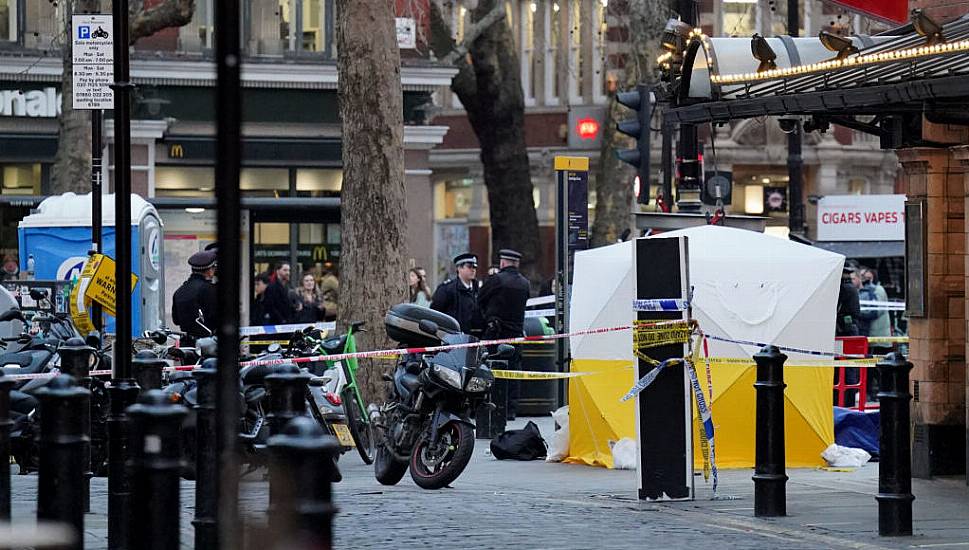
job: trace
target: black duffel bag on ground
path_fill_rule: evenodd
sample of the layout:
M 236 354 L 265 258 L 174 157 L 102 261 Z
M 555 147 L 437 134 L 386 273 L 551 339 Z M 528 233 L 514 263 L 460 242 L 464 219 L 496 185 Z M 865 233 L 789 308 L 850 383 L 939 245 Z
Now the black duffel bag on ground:
M 533 460 L 542 458 L 547 455 L 547 445 L 535 423 L 530 420 L 523 429 L 515 430 L 508 430 L 495 437 L 490 444 L 491 453 L 496 459 Z

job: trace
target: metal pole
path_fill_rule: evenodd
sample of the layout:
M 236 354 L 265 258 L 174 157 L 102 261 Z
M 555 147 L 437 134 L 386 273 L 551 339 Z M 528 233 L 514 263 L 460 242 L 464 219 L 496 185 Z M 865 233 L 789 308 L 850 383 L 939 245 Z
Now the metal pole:
M 8 458 L 10 454 L 10 430 L 12 423 L 9 414 L 10 402 L 9 393 L 16 381 L 5 377 L 0 370 L 0 522 L 5 521 L 9 522 L 11 513 L 11 493 L 10 462 Z
M 673 125 L 664 122 L 662 126 L 662 160 L 661 158 L 663 179 L 662 184 L 662 192 L 663 200 L 667 207 L 671 207 L 673 203 L 673 183 L 674 175 L 673 146 Z
M 787 358 L 776 346 L 766 346 L 753 357 L 757 365 L 756 381 L 754 385 L 756 396 L 755 472 L 752 478 L 755 484 L 755 495 L 754 508 L 756 517 L 774 517 L 786 515 L 786 482 L 788 478 L 785 471 L 784 396 L 783 365 Z
M 102 174 L 103 120 L 103 114 L 100 109 L 96 109 L 91 112 L 92 144 L 92 171 L 91 175 L 92 193 L 92 251 L 99 253 L 103 252 L 102 217 L 102 185 L 101 178 Z M 90 312 L 95 329 L 101 332 L 103 328 L 102 308 L 99 303 L 93 301 Z
M 268 391 L 268 411 L 266 416 L 272 436 L 281 433 L 286 424 L 293 418 L 305 414 L 306 404 L 306 390 L 310 375 L 302 374 L 296 364 L 284 364 L 276 367 L 273 374 L 264 377 L 265 384 Z
M 239 232 L 241 224 L 239 182 L 242 149 L 241 134 L 242 101 L 240 82 L 240 3 L 236 0 L 217 0 L 215 7 L 215 28 L 217 75 L 216 111 L 217 115 L 217 143 L 216 184 L 219 281 L 216 332 L 219 338 L 217 377 L 217 447 L 219 466 L 218 483 L 217 526 L 219 545 L 222 549 L 240 549 L 238 501 L 238 466 L 237 446 L 239 407 L 239 390 L 238 381 L 241 261 Z
M 565 170 L 556 170 L 556 255 L 555 302 L 556 306 L 555 323 L 556 334 L 566 334 L 566 322 L 568 262 L 568 210 L 567 177 Z M 565 338 L 556 340 L 556 362 L 559 372 L 567 372 L 567 342 Z M 502 403 L 498 403 L 499 423 L 503 430 L 507 412 L 507 386 L 510 381 L 496 381 L 495 386 L 503 386 L 505 391 L 493 389 L 493 393 L 503 394 Z M 557 383 L 558 389 L 558 407 L 563 406 L 567 401 L 567 387 L 564 380 L 560 379 Z
M 803 163 L 802 156 L 802 126 L 799 120 L 794 129 L 788 136 L 788 158 L 787 162 L 789 179 L 788 189 L 789 219 L 789 228 L 791 233 L 804 234 L 804 208 L 802 200 Z M 796 38 L 799 34 L 799 11 L 798 0 L 788 0 L 787 16 L 788 34 Z
M 112 0 L 114 71 L 114 156 L 116 296 L 116 330 L 113 363 L 113 377 L 108 389 L 111 409 L 107 423 L 109 443 L 108 548 L 113 549 L 128 548 L 128 527 L 132 504 L 126 465 L 127 455 L 127 419 L 125 411 L 137 398 L 139 388 L 131 377 L 131 290 L 130 273 L 131 269 L 130 146 L 130 114 L 132 85 L 129 81 L 129 63 L 128 0 Z
M 132 447 L 131 460 L 133 493 L 137 504 L 134 508 L 131 548 L 150 550 L 177 550 L 180 546 L 180 475 L 181 463 L 180 432 L 182 421 L 188 410 L 182 405 L 172 404 L 162 390 L 152 389 L 143 394 L 128 410 L 132 426 Z
M 677 208 L 684 212 L 698 212 L 701 207 L 699 196 L 701 182 L 697 130 L 694 124 L 681 124 L 679 135 L 679 152 L 680 166 L 676 200 Z M 694 27 L 697 25 L 695 0 L 679 0 L 679 11 L 682 21 Z
M 77 411 L 90 406 L 90 392 L 77 386 L 71 375 L 62 375 L 55 378 L 46 386 L 36 393 L 40 403 L 40 423 L 37 519 L 64 522 L 73 528 L 76 538 L 72 549 L 82 549 L 84 542 L 84 512 L 81 500 L 83 496 L 83 461 L 84 445 L 87 440 L 83 433 L 83 420 Z
M 879 471 L 879 491 L 877 495 L 879 536 L 907 536 L 913 534 L 912 521 L 912 504 L 914 500 L 911 490 L 911 465 L 910 412 L 909 373 L 913 365 L 900 353 L 891 353 L 877 364 L 880 376 L 880 390 L 877 395 L 880 404 Z
M 195 470 L 196 474 L 195 513 L 193 523 L 195 530 L 195 549 L 218 549 L 218 534 L 216 528 L 217 483 L 218 469 L 216 447 L 216 399 L 217 387 L 215 363 L 207 359 L 202 368 L 193 372 L 193 376 L 198 382 L 196 417 L 196 459 Z

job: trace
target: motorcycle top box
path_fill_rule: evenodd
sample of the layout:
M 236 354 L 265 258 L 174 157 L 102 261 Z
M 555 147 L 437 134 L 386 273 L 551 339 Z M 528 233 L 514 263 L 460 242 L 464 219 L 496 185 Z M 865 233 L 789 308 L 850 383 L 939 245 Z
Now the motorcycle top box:
M 395 341 L 409 347 L 422 347 L 439 345 L 446 335 L 461 334 L 460 325 L 453 317 L 429 308 L 410 303 L 402 303 L 392 307 L 385 316 L 385 328 L 388 336 Z M 438 331 L 436 335 L 429 334 L 421 330 L 419 326 L 421 321 L 431 321 L 437 325 Z

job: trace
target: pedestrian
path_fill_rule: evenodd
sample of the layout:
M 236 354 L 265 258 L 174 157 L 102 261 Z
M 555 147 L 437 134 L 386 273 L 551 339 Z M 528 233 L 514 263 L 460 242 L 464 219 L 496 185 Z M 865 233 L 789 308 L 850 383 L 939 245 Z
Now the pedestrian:
M 325 320 L 332 321 L 336 319 L 338 315 L 339 280 L 332 266 L 328 266 L 323 269 L 321 278 L 319 284 L 319 288 L 322 295 L 325 312 Z
M 448 280 L 438 286 L 433 295 L 430 306 L 433 309 L 454 317 L 460 325 L 463 333 L 479 336 L 483 327 L 481 314 L 478 305 L 478 297 L 479 285 L 476 279 L 477 265 L 477 256 L 470 253 L 462 253 L 452 259 L 456 270 L 456 277 Z
M 853 268 L 847 266 L 843 269 L 842 282 L 838 297 L 836 319 L 836 336 L 859 336 L 858 321 L 861 315 L 859 303 L 859 295 L 858 288 L 854 282 L 857 278 L 857 274 Z
M 212 280 L 216 270 L 216 253 L 209 251 L 202 251 L 194 254 L 189 258 L 188 263 L 192 272 L 188 279 L 175 291 L 172 301 L 172 320 L 187 337 L 185 343 L 190 344 L 196 339 L 212 335 L 217 327 L 216 308 L 216 290 Z
M 408 274 L 409 292 L 409 302 L 424 307 L 430 307 L 432 296 L 428 285 L 425 278 L 421 274 L 424 268 L 416 267 L 409 270 Z
M 868 321 L 868 337 L 888 337 L 892 335 L 890 313 L 885 309 L 875 309 L 867 311 L 863 311 L 862 316 Z M 862 271 L 863 287 L 868 298 L 862 298 L 882 302 L 888 302 L 887 292 L 878 281 L 877 272 L 873 269 L 867 268 Z M 878 369 L 869 369 L 867 394 L 870 401 L 876 401 L 879 387 L 879 376 Z M 875 355 L 884 355 L 892 351 L 892 345 L 887 342 L 869 342 L 869 353 Z
M 300 323 L 315 323 L 324 319 L 325 315 L 325 307 L 323 301 L 323 297 L 317 285 L 316 279 L 312 273 L 304 273 L 301 280 L 301 285 L 297 292 L 297 310 L 295 314 L 295 322 Z
M 486 280 L 482 286 L 478 299 L 485 322 L 484 338 L 489 339 L 523 337 L 524 314 L 530 289 L 529 281 L 519 272 L 521 254 L 515 250 L 503 249 L 499 251 L 499 272 Z M 514 420 L 516 415 L 520 390 L 520 380 L 511 380 L 508 385 L 508 399 L 507 420 Z M 520 370 L 520 351 L 516 346 L 516 352 L 509 362 L 508 369 L 513 370 Z
M 250 326 L 263 326 L 268 325 L 281 324 L 280 320 L 272 318 L 271 313 L 265 308 L 265 292 L 271 282 L 269 274 L 265 273 L 258 273 L 254 279 L 254 289 L 255 295 L 250 313 Z
M 292 322 L 294 315 L 293 303 L 290 296 L 289 282 L 291 271 L 290 263 L 280 262 L 271 276 L 271 282 L 266 290 L 263 304 L 267 314 L 274 320 L 274 324 L 284 324 Z

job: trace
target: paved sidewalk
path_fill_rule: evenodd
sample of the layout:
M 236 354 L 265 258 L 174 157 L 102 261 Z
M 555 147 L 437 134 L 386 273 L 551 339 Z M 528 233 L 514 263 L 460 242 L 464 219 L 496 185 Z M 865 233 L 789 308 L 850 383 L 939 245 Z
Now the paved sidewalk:
M 340 464 L 345 479 L 334 487 L 334 500 L 340 509 L 335 521 L 336 548 L 538 548 L 561 549 L 598 548 L 696 548 L 700 545 L 722 548 L 856 548 L 969 548 L 969 492 L 964 479 L 914 481 L 914 537 L 883 538 L 877 537 L 877 463 L 849 473 L 814 470 L 789 470 L 787 509 L 789 517 L 765 520 L 753 518 L 753 486 L 750 469 L 721 471 L 720 495 L 732 499 L 714 501 L 701 476 L 696 478 L 697 501 L 653 504 L 636 500 L 636 472 L 607 470 L 576 465 L 497 461 L 488 452 L 488 441 L 479 441 L 471 464 L 450 490 L 422 491 L 406 476 L 397 487 L 383 487 L 374 480 L 371 467 L 364 465 L 355 454 L 344 455 Z M 92 485 L 92 513 L 86 516 L 86 548 L 106 548 L 106 479 L 95 479 Z M 242 509 L 248 522 L 264 523 L 269 488 L 259 471 L 243 480 L 241 493 Z M 32 522 L 35 512 L 36 476 L 14 476 L 14 521 Z M 183 548 L 192 548 L 193 483 L 183 481 L 182 536 Z M 551 428 L 550 418 L 538 422 L 546 436 Z

